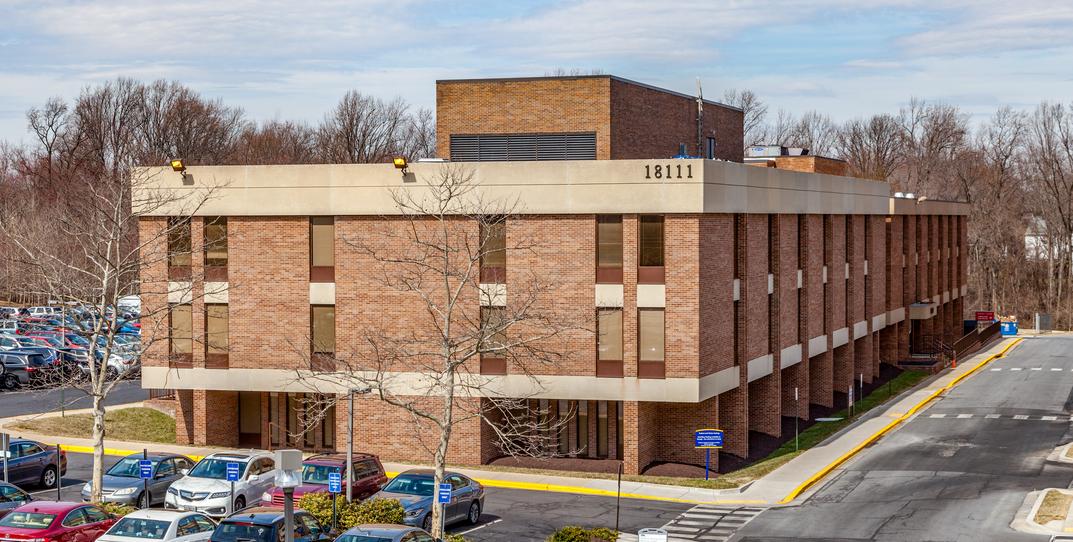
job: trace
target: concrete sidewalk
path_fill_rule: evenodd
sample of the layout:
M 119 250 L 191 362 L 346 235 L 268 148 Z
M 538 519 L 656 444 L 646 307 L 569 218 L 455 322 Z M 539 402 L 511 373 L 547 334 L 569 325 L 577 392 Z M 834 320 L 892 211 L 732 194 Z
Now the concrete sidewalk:
M 1014 339 L 1005 339 L 960 363 L 957 368 L 946 370 L 896 401 L 876 408 L 820 445 L 806 451 L 791 461 L 741 489 L 718 490 L 627 481 L 621 483 L 621 497 L 628 498 L 706 504 L 766 506 L 791 503 L 805 498 L 818 488 L 820 481 L 854 456 L 861 449 L 929 405 L 930 401 L 1012 346 Z M 490 487 L 609 496 L 619 495 L 616 480 L 495 471 L 476 468 L 452 468 Z M 127 455 L 148 446 L 151 450 L 181 453 L 195 458 L 226 449 L 220 448 L 124 442 L 106 439 L 105 453 L 111 455 Z M 72 452 L 92 452 L 91 438 L 54 437 L 9 431 L 15 435 L 61 445 Z M 385 470 L 395 473 L 410 469 L 412 464 L 384 463 Z M 0 419 L 0 429 L 14 420 L 47 416 L 53 413 Z M 123 406 L 141 406 L 141 402 Z

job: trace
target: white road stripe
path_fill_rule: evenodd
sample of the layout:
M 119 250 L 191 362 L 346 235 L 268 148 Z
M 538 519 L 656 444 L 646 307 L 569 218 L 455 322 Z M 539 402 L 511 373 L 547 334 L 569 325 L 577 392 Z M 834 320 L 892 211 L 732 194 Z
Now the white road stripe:
M 1025 415 L 1016 415 L 1012 417 L 1014 418 L 1012 419 L 1019 420 L 1027 420 L 1029 416 Z
M 1050 370 L 1053 371 L 1063 371 L 1063 368 L 1052 367 Z
M 997 414 L 989 414 L 984 417 L 987 419 L 997 419 L 1001 417 L 1001 415 Z
M 1036 368 L 1031 368 L 1032 371 L 1042 371 L 1042 368 L 1040 367 L 1034 367 Z
M 1002 368 L 991 368 L 990 370 L 993 372 L 999 372 L 1003 370 Z
M 928 417 L 933 418 L 945 418 L 946 416 L 946 414 L 932 414 Z
M 1023 368 L 1013 367 L 1015 368 L 1010 368 L 1011 371 L 1021 371 L 1022 369 Z
M 1041 419 L 1045 421 L 1055 421 L 1058 419 L 1057 416 L 1043 416 Z
M 965 419 L 972 418 L 973 415 L 971 414 L 958 414 L 957 417 L 959 419 Z

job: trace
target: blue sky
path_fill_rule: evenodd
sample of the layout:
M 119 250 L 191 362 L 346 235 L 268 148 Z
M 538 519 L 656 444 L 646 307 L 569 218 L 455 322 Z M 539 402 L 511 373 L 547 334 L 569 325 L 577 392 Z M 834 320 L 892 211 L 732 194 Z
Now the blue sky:
M 717 98 L 728 88 L 750 88 L 776 109 L 800 113 L 814 108 L 839 120 L 880 112 L 894 112 L 912 96 L 958 104 L 979 120 L 1004 104 L 1026 108 L 1042 100 L 1071 101 L 1073 94 L 1073 3 L 1048 1 L 933 0 L 611 1 L 585 0 L 554 1 L 280 0 L 0 0 L 0 139 L 26 141 L 25 110 L 52 96 L 73 97 L 81 87 L 122 75 L 141 79 L 174 78 L 207 95 L 244 108 L 252 119 L 295 119 L 315 122 L 350 88 L 387 98 L 401 96 L 417 106 L 433 107 L 435 79 L 542 75 L 557 68 L 595 70 L 690 93 L 701 76 L 706 97 Z

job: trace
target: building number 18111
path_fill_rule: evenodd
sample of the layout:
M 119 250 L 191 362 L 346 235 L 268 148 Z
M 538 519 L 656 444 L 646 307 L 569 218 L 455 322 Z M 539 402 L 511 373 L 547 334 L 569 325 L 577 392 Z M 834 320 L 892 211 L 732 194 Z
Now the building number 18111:
M 662 165 L 646 165 L 645 168 L 646 173 L 645 178 L 648 179 L 692 179 L 692 164 L 686 164 L 684 167 L 680 164 L 673 165 L 667 164 L 666 166 Z

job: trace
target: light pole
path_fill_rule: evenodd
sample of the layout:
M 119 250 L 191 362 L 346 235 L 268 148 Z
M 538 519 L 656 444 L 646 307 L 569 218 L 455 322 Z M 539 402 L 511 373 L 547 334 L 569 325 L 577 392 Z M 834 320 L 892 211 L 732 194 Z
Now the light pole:
M 352 501 L 352 489 L 349 484 L 353 482 L 352 478 L 353 470 L 353 450 L 354 396 L 367 394 L 373 391 L 368 387 L 363 388 L 350 388 L 348 391 L 348 407 L 346 445 L 346 460 L 344 478 L 347 482 L 346 491 L 346 499 L 348 503 Z

